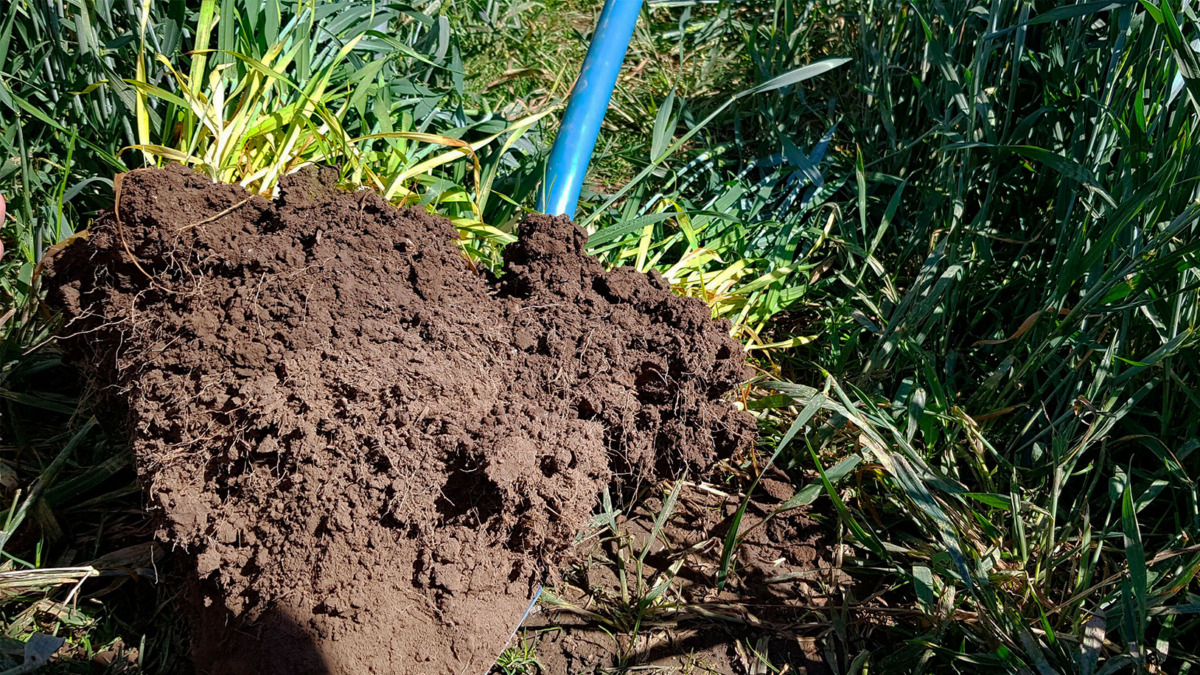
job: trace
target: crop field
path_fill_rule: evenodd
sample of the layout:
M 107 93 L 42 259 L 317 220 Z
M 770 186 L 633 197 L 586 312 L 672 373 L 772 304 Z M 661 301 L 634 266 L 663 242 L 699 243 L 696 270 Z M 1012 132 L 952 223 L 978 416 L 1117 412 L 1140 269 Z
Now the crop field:
M 8 0 L 0 19 L 0 673 L 370 672 L 871 674 L 877 673 L 1184 674 L 1200 664 L 1200 51 L 1198 8 L 1180 1 L 650 0 L 643 5 L 571 226 L 537 214 L 533 202 L 602 3 L 577 0 Z

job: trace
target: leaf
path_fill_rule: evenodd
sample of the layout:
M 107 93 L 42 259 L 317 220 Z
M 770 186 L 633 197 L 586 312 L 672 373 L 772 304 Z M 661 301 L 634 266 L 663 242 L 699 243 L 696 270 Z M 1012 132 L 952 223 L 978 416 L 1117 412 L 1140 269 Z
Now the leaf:
M 77 406 L 51 398 L 47 395 L 38 395 L 2 390 L 0 394 L 0 398 L 12 401 L 19 404 L 47 411 L 68 415 L 74 414 Z
M 926 407 L 926 393 L 924 389 L 918 387 L 913 392 L 909 402 L 908 411 L 908 423 L 905 430 L 905 437 L 907 441 L 911 443 L 925 415 Z
M 1095 671 L 1106 634 L 1106 622 L 1103 612 L 1094 612 L 1083 628 L 1083 638 L 1078 659 L 1080 675 L 1092 675 Z
M 143 0 L 141 8 L 139 23 L 139 52 L 136 64 L 136 80 L 143 82 L 147 80 L 145 59 L 146 51 L 146 34 L 152 0 Z M 136 96 L 136 114 L 137 134 L 139 145 L 145 146 L 151 144 L 150 131 L 150 118 L 146 104 L 146 94 L 143 90 L 139 89 Z M 143 154 L 147 164 L 152 163 L 152 155 L 148 152 Z
M 1148 583 L 1148 572 L 1145 554 L 1136 517 L 1131 486 L 1126 486 L 1122 496 L 1122 530 L 1125 553 L 1129 571 L 1130 584 L 1134 598 L 1136 613 L 1135 617 L 1137 633 L 1137 644 L 1143 644 L 1147 611 Z
M 1176 18 L 1176 10 L 1172 0 L 1163 0 L 1161 7 L 1161 24 L 1164 28 L 1164 34 L 1174 56 L 1179 69 L 1179 76 L 1182 77 L 1195 110 L 1200 114 L 1200 61 L 1188 42 L 1183 35 Z
M 1024 25 L 1035 25 L 1106 12 L 1135 4 L 1135 0 L 1101 0 L 1068 5 L 1063 5 L 1043 12 L 1029 21 Z
M 817 480 L 808 484 L 789 499 L 774 509 L 774 513 L 780 513 L 813 503 L 824 491 L 824 481 Z M 839 462 L 833 467 L 826 471 L 826 477 L 832 483 L 837 483 L 862 462 L 862 457 L 857 454 L 852 454 Z
M 65 639 L 43 633 L 36 633 L 31 635 L 25 644 L 24 655 L 24 667 L 30 670 L 40 667 L 48 663 L 53 656 L 65 643 Z
M 860 147 L 856 151 L 855 174 L 857 186 L 857 204 L 858 208 L 861 234 L 864 238 L 864 243 L 867 235 L 868 226 L 867 205 L 867 186 L 863 156 Z
M 1027 333 L 1037 322 L 1044 314 L 1054 314 L 1055 310 L 1048 309 L 1047 310 L 1036 312 L 1026 318 L 1012 335 L 1003 339 L 997 339 L 981 340 L 976 342 L 971 346 L 987 346 L 1003 344 L 1018 339 Z M 1060 309 L 1057 313 L 1061 315 L 1067 315 L 1071 312 L 1065 309 Z
M 1050 665 L 1044 654 L 1042 647 L 1038 639 L 1024 626 L 1020 626 L 1017 630 L 1019 638 L 1029 657 L 1033 660 L 1039 675 L 1060 675 Z
M 1116 202 L 1099 183 L 1097 178 L 1085 167 L 1075 160 L 1039 147 L 1027 145 L 1001 145 L 985 143 L 957 143 L 946 147 L 952 150 L 978 148 L 987 148 L 1010 151 L 1046 165 L 1062 175 L 1083 185 L 1102 199 L 1111 207 L 1116 208 Z
M 763 275 L 756 279 L 740 287 L 738 292 L 744 295 L 767 287 L 791 275 L 796 269 L 792 266 L 785 266 Z
M 1135 274 L 1130 278 L 1119 282 L 1103 296 L 1099 302 L 1100 305 L 1107 305 L 1124 299 L 1132 295 L 1136 295 L 1149 286 L 1149 280 L 1147 276 L 1143 274 Z
M 19 508 L 9 512 L 7 520 L 0 532 L 0 552 L 4 551 L 5 546 L 13 534 L 23 521 L 30 508 L 40 500 L 47 489 L 54 484 L 67 461 L 84 440 L 97 425 L 96 419 L 92 418 L 77 431 L 72 436 L 53 460 L 42 471 L 21 503 Z
M 1150 0 L 1138 0 L 1149 16 L 1154 20 L 1156 24 L 1162 25 L 1163 21 L 1163 15 L 1161 10 Z
M 1128 381 L 1147 368 L 1156 365 L 1164 359 L 1177 353 L 1183 345 L 1191 339 L 1194 333 L 1189 329 L 1185 329 L 1150 354 L 1133 364 L 1132 368 L 1126 370 L 1114 379 L 1114 384 L 1120 384 Z
M 682 558 L 673 562 L 663 574 L 663 580 L 654 586 L 638 603 L 638 609 L 643 610 L 653 605 L 653 604 L 670 585 L 686 560 Z M 639 615 L 639 626 L 641 618 Z
M 1013 508 L 1011 497 L 994 493 L 964 492 L 962 496 L 982 503 L 993 508 L 1001 509 L 1007 511 Z
M 140 92 L 151 95 L 178 106 L 183 109 L 190 108 L 189 104 L 179 96 L 161 88 L 139 80 L 126 78 L 123 81 L 133 86 Z
M 901 205 L 901 200 L 909 180 L 905 178 L 896 189 L 888 203 L 878 229 L 867 250 L 867 257 L 872 258 L 881 243 Z M 866 270 L 873 267 L 865 264 L 860 270 L 857 282 L 861 282 Z M 873 332 L 879 333 L 878 329 L 874 327 Z
M 884 545 L 874 533 L 863 528 L 853 516 L 838 494 L 823 468 L 814 448 L 809 443 L 808 448 L 810 456 L 814 463 L 819 474 L 826 493 L 830 498 L 839 516 L 860 543 L 880 558 L 888 559 L 887 551 Z
M 794 336 L 784 340 L 763 344 L 751 344 L 746 346 L 746 351 L 769 349 L 789 349 L 809 344 L 817 340 L 819 336 Z M 744 289 L 739 289 L 739 292 L 745 293 Z
M 759 93 L 771 91 L 796 84 L 833 70 L 853 60 L 849 58 L 841 57 L 825 59 L 793 70 L 778 76 L 766 82 L 737 94 L 734 98 L 740 98 Z
M 199 158 L 193 157 L 181 151 L 169 147 L 152 144 L 139 144 L 122 148 L 122 153 L 126 150 L 140 150 L 147 154 L 160 156 L 175 162 L 183 164 L 194 163 L 199 163 L 203 161 Z
M 922 565 L 913 565 L 912 570 L 912 578 L 918 601 L 925 613 L 932 616 L 936 611 L 936 596 L 933 575 L 929 567 Z
M 669 211 L 641 216 L 619 224 L 599 230 L 588 238 L 587 244 L 589 248 L 595 248 L 611 242 L 633 233 L 640 232 L 647 226 L 678 217 L 678 212 Z
M 652 133 L 651 154 L 652 159 L 658 158 L 665 154 L 666 148 L 673 137 L 678 119 L 674 116 L 675 92 L 673 87 L 659 108 L 655 121 Z
M 1075 160 L 1039 147 L 1023 145 L 1003 146 L 1008 149 L 1040 162 L 1054 169 L 1066 177 L 1099 189 L 1099 185 L 1095 176 L 1087 169 Z M 1107 200 L 1112 201 L 1110 196 Z
M 683 480 L 677 480 L 665 500 L 656 519 L 638 559 L 638 564 L 643 564 L 653 545 L 664 528 L 667 521 L 673 512 L 683 485 Z

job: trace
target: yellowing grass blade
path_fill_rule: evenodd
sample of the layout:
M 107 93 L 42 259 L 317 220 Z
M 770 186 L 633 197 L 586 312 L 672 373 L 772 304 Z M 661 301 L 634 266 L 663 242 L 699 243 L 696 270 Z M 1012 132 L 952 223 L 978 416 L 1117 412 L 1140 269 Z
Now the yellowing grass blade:
M 746 349 L 747 351 L 759 349 L 780 349 L 797 347 L 808 344 L 816 340 L 818 336 L 796 336 L 786 340 L 765 344 L 755 344 L 747 345 Z
M 689 251 L 676 263 L 662 274 L 670 283 L 675 284 L 680 278 L 684 271 L 691 269 L 698 269 L 709 262 L 714 260 L 721 262 L 719 256 L 712 250 L 705 248 L 697 248 Z
M 513 235 L 481 222 L 477 220 L 462 218 L 450 218 L 451 221 L 458 230 L 475 234 L 506 244 L 515 242 L 518 239 Z
M 438 167 L 466 156 L 471 156 L 475 162 L 475 176 L 478 184 L 480 170 L 477 157 L 473 153 L 490 144 L 504 134 L 523 127 L 528 127 L 554 111 L 548 110 L 517 121 L 503 131 L 471 144 L 463 141 L 442 136 L 412 132 L 394 132 L 398 137 L 450 146 L 456 148 L 424 161 L 402 172 L 395 177 L 385 192 L 385 198 L 390 199 L 402 182 L 414 176 L 429 172 Z M 375 134 L 354 140 L 362 140 L 378 137 L 389 137 L 384 134 Z
M 731 283 L 741 278 L 743 270 L 747 268 L 747 261 L 744 259 L 739 259 L 710 279 L 708 285 L 710 289 L 716 289 L 727 283 Z
M 654 231 L 655 225 L 652 223 L 645 226 L 638 243 L 635 267 L 638 271 L 646 272 L 647 268 L 646 262 L 647 256 Z
M 189 80 L 197 88 L 191 93 L 198 94 L 200 84 L 202 80 L 207 59 L 208 45 L 212 30 L 216 22 L 217 0 L 202 0 L 194 38 L 194 48 Z
M 146 48 L 146 32 L 150 8 L 152 0 L 143 0 L 141 8 L 139 27 L 140 39 L 139 52 L 136 65 L 136 80 L 146 82 L 145 52 Z M 150 143 L 150 126 L 148 112 L 146 106 L 146 93 L 138 88 L 135 97 L 135 110 L 139 144 L 146 145 Z M 153 157 L 148 153 L 144 153 L 145 160 L 148 164 L 153 162 Z
M 158 156 L 175 162 L 193 164 L 203 163 L 201 159 L 192 156 L 182 151 L 165 146 L 152 144 L 139 144 L 122 148 L 121 152 L 128 150 L 140 150 L 146 157 Z
M 509 151 L 512 147 L 536 122 L 557 109 L 556 106 L 541 113 L 524 118 L 516 122 L 505 131 L 511 131 L 510 135 L 502 145 L 498 154 L 502 156 Z M 483 184 L 477 186 L 477 212 L 482 212 L 490 195 L 492 182 L 495 176 L 494 170 L 490 176 L 486 178 Z
M 782 279 L 790 275 L 794 270 L 795 266 L 785 266 L 758 278 L 739 289 L 740 293 L 748 293 L 765 288 L 773 283 Z
M 300 92 L 306 100 L 306 105 L 301 108 L 293 119 L 293 126 L 279 152 L 272 163 L 263 181 L 264 186 L 274 186 L 280 176 L 299 168 L 291 163 L 299 154 L 294 152 L 307 122 L 307 117 L 323 107 L 320 103 L 331 76 L 335 69 L 351 50 L 355 48 L 364 35 L 360 34 L 346 43 L 323 71 L 309 90 Z M 322 114 L 322 119 L 330 124 L 330 116 Z M 307 144 L 301 144 L 302 148 Z
M 155 97 L 173 104 L 181 108 L 186 109 L 190 107 L 188 102 L 175 94 L 161 88 L 142 81 L 126 78 L 123 81 L 145 94 Z

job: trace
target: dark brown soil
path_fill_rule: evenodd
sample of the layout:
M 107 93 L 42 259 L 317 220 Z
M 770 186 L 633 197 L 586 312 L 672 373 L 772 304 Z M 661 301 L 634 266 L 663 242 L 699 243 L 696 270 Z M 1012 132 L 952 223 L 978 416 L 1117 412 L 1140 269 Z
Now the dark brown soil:
M 585 234 L 563 218 L 531 217 L 520 226 L 520 241 L 507 248 L 502 278 L 473 271 L 455 244 L 450 223 L 415 209 L 396 210 L 371 191 L 346 192 L 333 188 L 330 174 L 311 171 L 287 179 L 274 203 L 175 167 L 125 175 L 116 212 L 93 228 L 89 241 L 68 247 L 48 269 L 49 304 L 66 315 L 64 347 L 104 389 L 128 404 L 128 422 L 140 475 L 161 523 L 159 536 L 194 563 L 194 656 L 200 673 L 480 673 L 496 658 L 542 579 L 559 566 L 605 487 L 673 476 L 744 448 L 753 439 L 754 419 L 719 400 L 747 375 L 742 351 L 700 301 L 673 296 L 661 277 L 620 269 L 607 273 L 584 252 Z
M 552 590 L 560 602 L 549 602 L 525 624 L 521 638 L 533 646 L 545 673 L 587 674 L 625 668 L 630 672 L 741 675 L 778 672 L 812 675 L 830 674 L 816 645 L 829 628 L 832 601 L 849 579 L 837 569 L 826 531 L 802 511 L 774 511 L 793 494 L 784 475 L 767 475 L 751 500 L 739 527 L 740 542 L 724 587 L 719 589 L 718 578 L 724 541 L 744 496 L 710 485 L 685 482 L 657 537 L 649 538 L 664 507 L 663 493 L 638 501 L 630 513 L 617 515 L 612 525 L 590 532 L 565 579 Z M 631 608 L 652 589 L 660 589 L 654 602 L 639 612 Z M 643 550 L 647 551 L 640 569 L 636 562 Z

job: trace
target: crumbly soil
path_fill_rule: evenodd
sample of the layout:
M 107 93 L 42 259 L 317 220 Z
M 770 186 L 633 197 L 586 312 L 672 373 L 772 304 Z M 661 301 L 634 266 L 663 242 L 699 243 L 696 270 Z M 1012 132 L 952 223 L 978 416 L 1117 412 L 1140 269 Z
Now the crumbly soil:
M 88 241 L 67 246 L 47 269 L 48 304 L 66 316 L 63 345 L 100 388 L 125 405 L 138 471 L 161 528 L 158 535 L 192 564 L 193 653 L 199 673 L 482 673 L 501 651 L 536 589 L 568 561 L 570 545 L 606 487 L 627 488 L 700 469 L 747 447 L 754 437 L 754 419 L 722 400 L 747 374 L 743 352 L 699 300 L 676 297 L 661 276 L 622 269 L 607 272 L 584 252 L 586 234 L 564 219 L 535 216 L 523 221 L 498 278 L 473 269 L 460 252 L 450 222 L 415 209 L 395 209 L 371 191 L 339 191 L 330 170 L 311 170 L 285 179 L 274 202 L 174 166 L 124 175 L 115 212 L 92 228 Z

